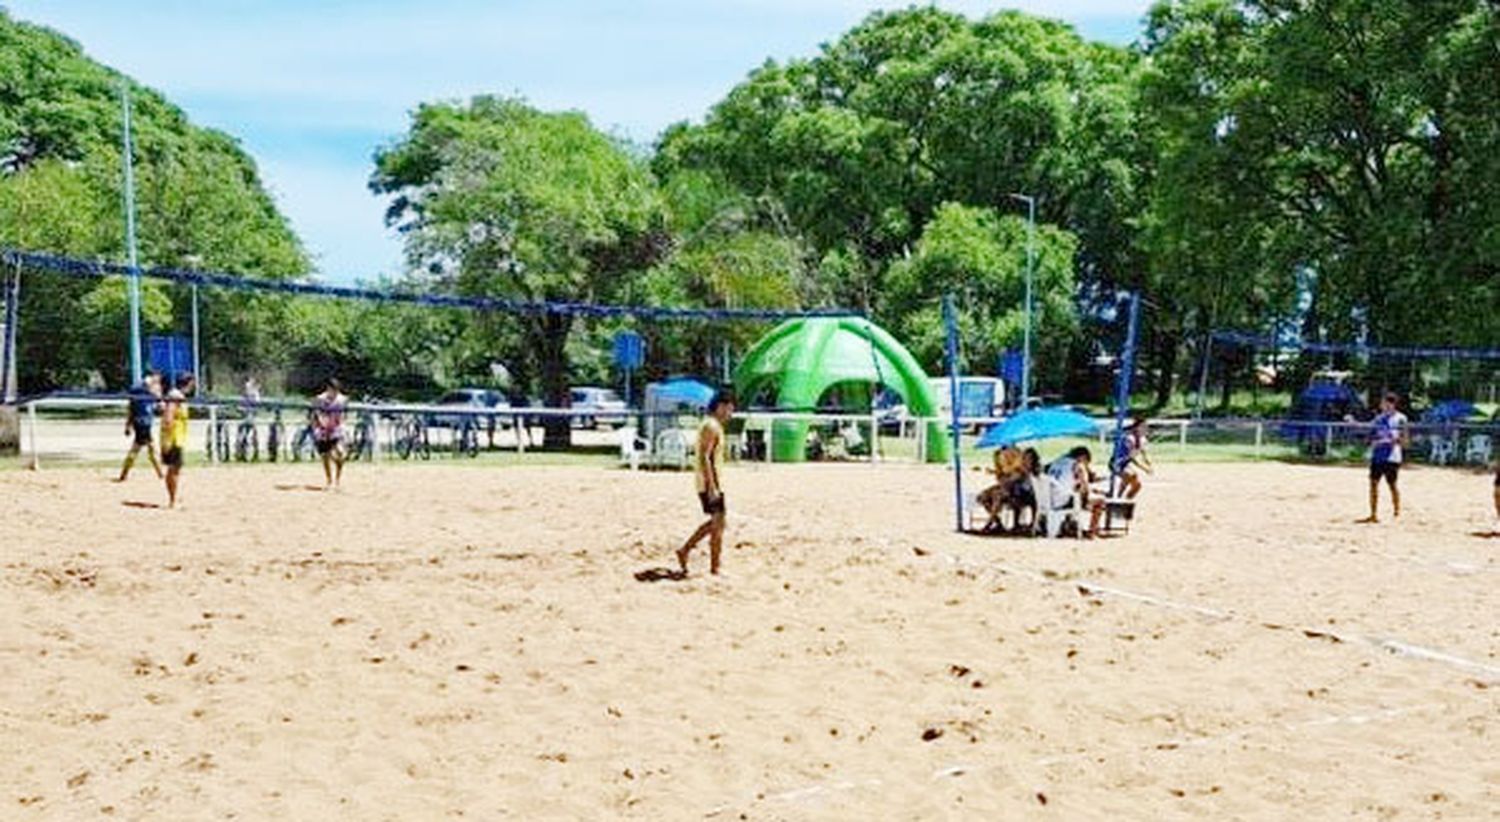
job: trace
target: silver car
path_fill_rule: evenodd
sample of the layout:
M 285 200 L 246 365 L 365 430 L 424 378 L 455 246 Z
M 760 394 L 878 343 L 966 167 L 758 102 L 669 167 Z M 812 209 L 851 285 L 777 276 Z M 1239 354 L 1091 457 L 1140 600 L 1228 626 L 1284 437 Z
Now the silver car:
M 606 388 L 586 386 L 570 388 L 570 406 L 575 415 L 572 419 L 575 426 L 592 429 L 602 425 L 621 426 L 627 421 L 627 407 L 625 403 L 615 391 Z

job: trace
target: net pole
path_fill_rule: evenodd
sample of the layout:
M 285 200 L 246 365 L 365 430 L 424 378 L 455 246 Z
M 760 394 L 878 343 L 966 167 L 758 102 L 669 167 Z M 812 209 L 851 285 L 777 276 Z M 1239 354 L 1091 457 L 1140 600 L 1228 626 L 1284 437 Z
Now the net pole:
M 955 487 L 955 530 L 963 533 L 963 495 L 961 441 L 961 434 L 959 418 L 958 345 L 958 333 L 956 311 L 952 294 L 944 295 L 943 306 L 943 313 L 946 332 L 946 355 L 950 397 L 950 415 L 951 435 L 953 443 L 953 460 Z
M 18 261 L 12 278 L 6 285 L 6 304 L 5 309 L 3 350 L 0 354 L 0 394 L 6 404 L 15 400 L 19 381 L 17 371 L 17 328 L 22 270 Z
M 199 302 L 199 289 L 196 283 L 191 286 L 191 320 L 193 363 L 192 369 L 197 390 L 206 392 L 207 388 L 202 379 L 200 349 Z
M 131 131 L 131 108 L 128 82 L 122 80 L 120 88 L 123 124 L 122 133 L 124 181 L 124 201 L 126 240 L 129 266 L 128 283 L 130 326 L 130 338 L 129 343 L 131 379 L 132 385 L 140 383 L 143 375 L 140 330 L 141 273 L 138 264 L 136 234 L 133 171 L 133 153 Z
M 1136 354 L 1139 319 L 1140 298 L 1138 293 L 1133 293 L 1130 298 L 1126 340 L 1121 359 L 1120 374 L 1117 386 L 1114 452 L 1111 459 L 1111 487 L 1112 491 L 1119 473 L 1123 468 L 1114 457 L 1123 454 L 1125 423 L 1129 411 L 1134 365 Z M 1185 425 L 1182 430 L 1186 431 Z

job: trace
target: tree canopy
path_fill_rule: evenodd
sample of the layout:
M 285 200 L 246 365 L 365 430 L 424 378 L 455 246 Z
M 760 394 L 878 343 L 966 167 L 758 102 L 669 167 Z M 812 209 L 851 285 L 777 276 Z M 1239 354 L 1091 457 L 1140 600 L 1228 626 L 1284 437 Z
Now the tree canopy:
M 229 135 L 191 125 L 183 113 L 160 95 L 89 59 L 75 42 L 47 29 L 15 20 L 0 9 L 0 245 L 120 261 L 124 255 L 120 87 L 129 89 L 133 112 L 139 252 L 142 265 L 187 266 L 276 277 L 298 277 L 311 267 L 301 245 L 261 184 L 254 162 Z M 96 371 L 117 386 L 124 379 L 126 311 L 121 282 L 38 277 L 27 279 L 22 321 L 38 333 L 21 334 L 22 377 L 29 388 L 77 384 Z M 204 344 L 234 367 L 276 360 L 285 355 L 286 328 L 266 301 L 218 293 L 203 295 L 205 313 L 213 316 Z M 155 285 L 147 288 L 142 319 L 148 330 L 183 329 L 189 307 L 185 295 Z
M 370 190 L 392 199 L 387 221 L 405 235 L 410 272 L 390 286 L 473 295 L 722 307 L 853 307 L 868 311 L 936 371 L 942 350 L 938 303 L 945 292 L 959 296 L 965 368 L 988 373 L 1003 350 L 1019 346 L 1029 231 L 1020 194 L 1036 198 L 1036 374 L 1043 390 L 1058 391 L 1096 357 L 1123 290 L 1149 300 L 1142 360 L 1161 404 L 1198 368 L 1216 327 L 1367 343 L 1491 346 L 1500 334 L 1500 30 L 1500 6 L 1480 0 L 1165 0 L 1151 8 L 1132 47 L 1091 43 L 1064 23 L 1010 11 L 973 19 L 930 7 L 874 13 L 805 59 L 766 59 L 695 123 L 672 124 L 648 150 L 600 132 L 579 112 L 545 112 L 511 96 L 418 104 L 405 134 L 376 151 Z M 562 403 L 569 383 L 609 380 L 608 337 L 631 320 L 583 321 L 556 314 L 524 318 L 213 295 L 215 349 L 229 365 L 277 362 L 302 373 L 341 368 L 381 391 L 419 391 L 476 378 L 503 361 L 515 392 Z M 63 36 L 0 16 L 0 244 L 120 258 L 119 75 L 90 61 Z M 143 260 L 276 276 L 305 276 L 310 263 L 232 137 L 194 127 L 160 95 L 134 85 Z M 119 283 L 38 284 L 27 309 L 47 322 L 76 321 L 79 332 L 57 346 L 28 341 L 33 379 L 55 385 L 121 358 L 113 331 L 123 323 Z M 722 374 L 762 329 L 733 322 L 716 326 L 637 325 L 650 344 L 649 373 Z M 182 327 L 182 296 L 159 289 L 146 295 L 151 328 Z

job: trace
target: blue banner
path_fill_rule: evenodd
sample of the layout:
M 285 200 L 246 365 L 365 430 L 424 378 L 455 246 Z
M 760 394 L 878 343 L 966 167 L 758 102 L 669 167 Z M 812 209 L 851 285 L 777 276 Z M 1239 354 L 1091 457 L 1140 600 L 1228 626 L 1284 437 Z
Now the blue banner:
M 645 343 L 640 335 L 631 331 L 621 331 L 614 336 L 614 360 L 617 367 L 623 370 L 639 370 L 644 363 L 645 349 Z
M 998 376 L 1007 383 L 1018 387 L 1023 379 L 1024 361 L 1024 355 L 1020 350 L 1008 349 L 1001 353 L 997 366 L 998 370 Z
M 148 352 L 148 360 L 151 367 L 164 375 L 168 385 L 173 384 L 180 374 L 194 372 L 194 366 L 190 339 L 183 336 L 151 336 L 147 338 Z

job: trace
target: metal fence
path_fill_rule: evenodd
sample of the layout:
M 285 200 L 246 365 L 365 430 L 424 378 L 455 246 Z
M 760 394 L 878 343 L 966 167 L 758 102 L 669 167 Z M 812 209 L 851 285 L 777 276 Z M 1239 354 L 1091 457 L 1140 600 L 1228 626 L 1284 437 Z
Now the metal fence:
M 486 409 L 420 404 L 352 402 L 345 407 L 346 441 L 357 456 L 369 459 L 427 459 L 441 455 L 474 456 L 484 450 L 525 453 L 542 443 L 542 428 L 548 419 L 568 419 L 578 448 L 614 456 L 630 467 L 688 467 L 701 417 L 690 413 L 647 414 L 641 411 L 527 407 Z M 856 461 L 874 463 L 925 463 L 933 430 L 948 431 L 947 419 L 884 416 L 871 413 L 797 413 L 750 410 L 736 414 L 727 435 L 734 459 L 766 463 L 789 447 L 776 441 L 794 429 L 802 437 L 801 456 L 808 461 Z M 1372 423 L 1242 419 L 1168 419 L 1147 421 L 1150 452 L 1156 459 L 1198 461 L 1269 459 L 1320 461 L 1360 460 L 1366 455 Z M 251 405 L 238 398 L 192 400 L 191 446 L 211 462 L 312 458 L 307 402 L 267 400 Z M 118 458 L 129 444 L 121 435 L 126 396 L 49 395 L 21 401 L 21 456 L 26 463 L 107 461 Z M 1441 465 L 1490 465 L 1500 440 L 1500 421 L 1472 423 L 1412 423 L 1407 459 Z M 1000 417 L 973 417 L 959 420 L 966 459 L 978 458 L 977 437 Z M 1100 419 L 1096 443 L 1107 453 L 1114 428 L 1113 420 Z

